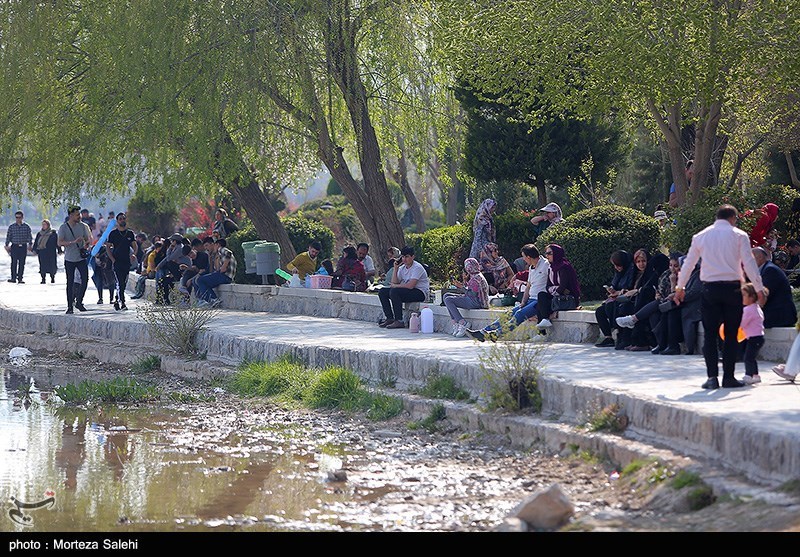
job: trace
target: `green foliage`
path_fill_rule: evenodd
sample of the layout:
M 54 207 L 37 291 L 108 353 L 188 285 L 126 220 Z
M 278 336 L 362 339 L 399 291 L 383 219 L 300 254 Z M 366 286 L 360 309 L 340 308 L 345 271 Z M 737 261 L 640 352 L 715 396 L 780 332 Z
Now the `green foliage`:
M 469 255 L 472 239 L 471 220 L 469 225 L 464 224 L 432 229 L 420 234 L 412 233 L 406 235 L 406 243 L 414 248 L 416 252 L 415 260 L 430 266 L 431 279 L 443 281 L 453 276 L 460 277 L 464 259 Z
M 637 459 L 632 461 L 622 469 L 621 474 L 624 475 L 632 475 L 642 469 L 647 465 L 646 461 L 639 459 Z
M 495 224 L 497 235 L 497 243 L 500 249 L 500 253 L 511 263 L 517 258 L 520 257 L 521 249 L 525 244 L 533 242 L 534 228 L 530 221 L 531 216 L 526 212 L 516 209 L 502 214 L 498 214 L 495 218 Z
M 414 430 L 422 428 L 431 433 L 436 432 L 439 428 L 439 422 L 443 421 L 446 417 L 446 410 L 443 404 L 437 403 L 431 410 L 428 416 L 421 420 L 409 422 L 407 425 L 408 429 Z
M 653 253 L 658 249 L 660 236 L 658 224 L 652 217 L 633 209 L 620 206 L 608 205 L 584 210 L 569 216 L 562 222 L 545 230 L 537 240 L 536 245 L 542 253 L 546 245 L 553 243 L 563 247 L 567 258 L 576 270 L 581 288 L 582 299 L 601 299 L 604 294 L 603 284 L 608 281 L 613 271 L 608 259 L 614 250 L 623 249 L 632 253 L 637 249 L 644 248 Z
M 688 486 L 693 486 L 703 484 L 702 478 L 697 473 L 684 470 L 679 470 L 672 480 L 670 486 L 677 490 L 678 490 Z
M 496 343 L 491 343 L 487 351 L 481 353 L 479 360 L 485 387 L 483 393 L 487 410 L 502 409 L 512 411 L 518 411 L 529 408 L 535 412 L 540 412 L 542 405 L 542 398 L 538 386 L 538 380 L 544 365 L 546 347 L 540 343 L 530 341 L 535 331 L 533 325 L 527 321 L 520 325 L 503 333 Z
M 417 394 L 430 398 L 466 401 L 470 399 L 469 393 L 459 386 L 454 377 L 447 375 L 442 375 L 438 373 L 430 373 L 427 378 L 424 386 L 417 391 Z
M 705 484 L 692 488 L 687 497 L 690 510 L 695 511 L 699 510 L 711 505 L 716 501 L 716 497 L 711 487 Z
M 363 387 L 362 380 L 353 371 L 337 366 L 331 366 L 322 370 L 309 386 L 304 396 L 304 402 L 313 408 L 339 408 L 346 411 L 362 410 L 368 408 L 371 402 L 367 393 Z
M 132 373 L 138 374 L 142 374 L 160 370 L 161 362 L 161 358 L 155 355 L 151 355 L 140 358 L 132 364 L 130 368 Z
M 331 258 L 334 252 L 335 238 L 333 231 L 323 224 L 314 220 L 298 215 L 293 215 L 282 219 L 282 220 L 293 246 L 298 253 L 306 251 L 310 242 L 314 240 L 320 241 L 322 245 L 322 252 L 318 258 L 319 260 Z
M 687 252 L 693 235 L 713 223 L 717 209 L 721 204 L 728 203 L 734 205 L 742 214 L 748 209 L 758 209 L 770 201 L 779 206 L 779 215 L 775 225 L 783 241 L 785 241 L 785 226 L 794 199 L 800 196 L 800 192 L 788 186 L 775 184 L 748 189 L 744 192 L 736 188 L 728 189 L 723 186 L 708 188 L 702 191 L 700 197 L 675 210 L 673 217 L 673 223 L 664 230 L 664 243 L 673 251 Z M 749 233 L 755 223 L 755 219 L 745 218 L 739 222 L 739 227 Z
M 69 384 L 55 387 L 54 393 L 67 404 L 83 404 L 88 402 L 109 403 L 132 402 L 146 402 L 158 399 L 159 393 L 156 387 L 143 385 L 132 379 L 120 377 L 107 381 L 97 381 L 85 380 L 77 384 Z
M 126 212 L 128 219 L 128 225 L 132 230 L 144 231 L 150 236 L 157 234 L 166 238 L 174 232 L 178 215 L 178 211 L 174 200 L 163 192 L 151 193 L 145 194 L 138 193 L 130 199 Z
M 202 402 L 213 402 L 216 400 L 214 396 L 208 395 L 200 395 L 200 396 L 174 391 L 168 394 L 167 397 L 170 401 L 184 404 L 188 404 Z
M 352 206 L 348 203 L 335 205 L 331 208 L 306 208 L 304 204 L 294 215 L 326 226 L 333 232 L 336 243 L 333 251 L 338 254 L 341 249 L 347 244 L 355 245 L 361 242 L 369 243 L 367 235 Z
M 378 393 L 372 396 L 370 405 L 366 415 L 368 419 L 375 421 L 382 421 L 390 419 L 400 414 L 403 409 L 403 402 L 401 398 Z
M 230 379 L 226 386 L 228 390 L 237 394 L 251 397 L 260 396 L 265 397 L 274 396 L 289 391 L 293 385 L 302 384 L 301 377 L 307 373 L 304 366 L 287 358 L 283 358 L 273 362 L 253 361 L 242 364 L 237 371 Z

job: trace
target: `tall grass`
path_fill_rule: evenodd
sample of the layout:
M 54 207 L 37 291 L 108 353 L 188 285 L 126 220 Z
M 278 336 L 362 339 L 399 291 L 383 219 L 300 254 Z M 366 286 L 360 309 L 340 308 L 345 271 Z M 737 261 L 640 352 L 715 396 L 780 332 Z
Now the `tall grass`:
M 159 391 L 156 387 L 141 384 L 134 380 L 122 377 L 118 377 L 112 380 L 100 381 L 85 380 L 77 384 L 68 384 L 56 387 L 53 392 L 66 403 L 73 404 L 81 404 L 89 402 L 114 403 L 125 402 L 146 402 L 154 400 L 160 396 Z

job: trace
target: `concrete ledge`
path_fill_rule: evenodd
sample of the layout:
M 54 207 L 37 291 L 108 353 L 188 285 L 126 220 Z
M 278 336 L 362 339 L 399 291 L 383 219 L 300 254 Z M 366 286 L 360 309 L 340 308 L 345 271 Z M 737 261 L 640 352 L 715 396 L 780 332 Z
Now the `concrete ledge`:
M 228 309 L 324 317 L 331 317 L 377 323 L 384 316 L 377 294 L 327 289 L 288 288 L 271 285 L 255 285 L 231 284 L 218 286 L 216 291 L 224 307 Z M 593 311 L 584 310 L 560 311 L 553 321 L 553 328 L 548 331 L 547 339 L 552 342 L 567 343 L 595 343 L 601 334 Z M 760 352 L 759 358 L 767 361 L 784 362 L 798 333 L 793 327 L 767 329 L 765 336 L 765 343 Z M 405 304 L 404 318 L 407 324 L 411 313 L 426 305 L 432 309 L 434 316 L 434 332 L 453 333 L 453 324 L 445 307 L 428 303 Z M 481 328 L 507 316 L 511 308 L 505 307 L 492 307 L 485 310 L 461 310 L 462 316 L 472 323 L 473 328 Z M 155 296 L 155 281 L 147 280 L 146 297 Z M 702 324 L 698 324 L 697 346 L 702 348 L 703 338 Z M 128 283 L 128 290 L 133 291 L 138 275 L 132 273 Z

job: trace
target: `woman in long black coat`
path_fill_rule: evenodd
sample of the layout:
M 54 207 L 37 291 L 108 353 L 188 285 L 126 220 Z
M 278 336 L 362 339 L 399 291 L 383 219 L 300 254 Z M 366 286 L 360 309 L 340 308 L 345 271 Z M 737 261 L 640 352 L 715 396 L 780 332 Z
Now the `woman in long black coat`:
M 47 273 L 51 276 L 51 283 L 55 283 L 55 275 L 57 271 L 57 254 L 60 250 L 57 244 L 57 235 L 56 230 L 52 229 L 50 221 L 46 219 L 42 221 L 42 228 L 37 234 L 35 238 L 32 251 L 37 254 L 39 263 L 39 270 L 41 277 L 41 283 L 45 285 Z

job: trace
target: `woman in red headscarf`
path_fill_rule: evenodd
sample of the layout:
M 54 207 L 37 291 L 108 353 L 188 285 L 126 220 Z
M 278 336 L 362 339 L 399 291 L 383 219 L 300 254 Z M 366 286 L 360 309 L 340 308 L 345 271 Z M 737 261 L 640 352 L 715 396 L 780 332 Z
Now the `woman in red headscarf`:
M 758 219 L 750 234 L 751 247 L 759 247 L 764 245 L 768 240 L 768 235 L 777 219 L 779 207 L 773 203 L 768 203 L 760 209 L 753 211 L 748 211 L 742 216 L 746 217 L 752 214 L 756 215 Z

